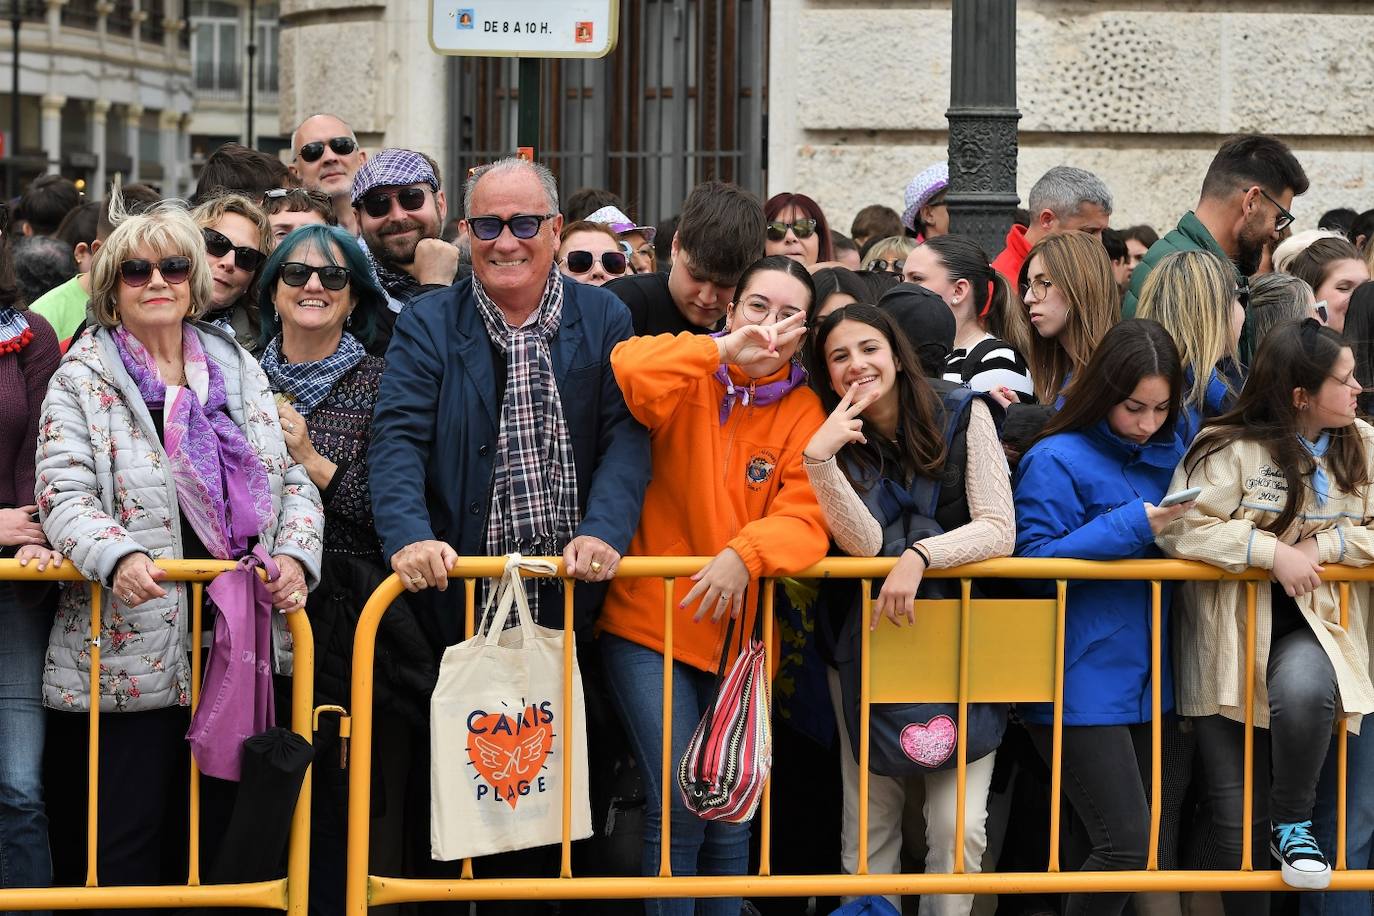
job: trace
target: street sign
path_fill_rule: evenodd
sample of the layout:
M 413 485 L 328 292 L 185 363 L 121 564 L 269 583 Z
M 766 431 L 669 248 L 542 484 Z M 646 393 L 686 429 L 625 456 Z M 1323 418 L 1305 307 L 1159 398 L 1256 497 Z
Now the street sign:
M 435 52 L 449 55 L 503 57 L 597 58 L 607 56 L 615 47 L 618 31 L 619 0 L 430 0 L 430 43 Z

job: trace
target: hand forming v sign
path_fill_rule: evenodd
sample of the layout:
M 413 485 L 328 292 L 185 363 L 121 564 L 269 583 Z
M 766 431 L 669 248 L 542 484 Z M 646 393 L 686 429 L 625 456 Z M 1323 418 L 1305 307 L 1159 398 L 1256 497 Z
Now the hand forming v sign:
M 861 394 L 857 394 L 858 386 L 856 382 L 850 386 L 837 406 L 827 418 L 823 425 L 813 436 L 804 450 L 804 455 L 814 461 L 827 461 L 846 445 L 855 442 L 866 443 L 866 438 L 863 434 L 861 413 L 880 396 L 875 387 Z
M 779 355 L 779 350 L 800 339 L 806 332 L 805 313 L 797 312 L 770 325 L 744 324 L 737 327 L 724 337 L 718 339 L 722 362 L 741 365 L 764 359 L 775 358 Z

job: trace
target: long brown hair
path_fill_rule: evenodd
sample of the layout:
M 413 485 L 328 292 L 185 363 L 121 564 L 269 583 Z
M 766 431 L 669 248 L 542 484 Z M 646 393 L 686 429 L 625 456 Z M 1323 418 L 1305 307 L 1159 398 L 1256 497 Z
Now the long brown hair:
M 1294 404 L 1293 391 L 1299 387 L 1314 395 L 1324 384 L 1346 344 L 1339 334 L 1311 319 L 1277 325 L 1260 344 L 1246 382 L 1232 410 L 1210 421 L 1197 436 L 1183 463 L 1190 476 L 1206 459 L 1238 441 L 1257 442 L 1267 448 L 1280 468 L 1287 486 L 1287 498 L 1283 510 L 1262 529 L 1281 536 L 1298 517 L 1307 478 L 1315 468 L 1315 459 L 1300 442 L 1299 411 Z M 1358 430 L 1353 425 L 1331 429 L 1326 461 L 1337 488 L 1349 494 L 1370 483 L 1365 447 Z
M 1051 233 L 1033 247 L 1025 260 L 1020 279 L 1024 290 L 1031 261 L 1038 257 L 1046 274 L 1065 298 L 1068 308 L 1065 327 L 1056 338 L 1045 338 L 1033 331 L 1026 357 L 1038 401 L 1053 405 L 1070 374 L 1076 375 L 1084 370 L 1098 342 L 1120 318 L 1119 295 L 1108 256 L 1100 240 L 1089 234 L 1075 230 Z
M 1149 319 L 1129 319 L 1117 324 L 1103 336 L 1085 369 L 1074 377 L 1066 392 L 1063 406 L 1050 420 L 1034 441 L 1062 432 L 1084 429 L 1103 421 L 1114 407 L 1129 398 L 1142 379 L 1159 375 L 1169 383 L 1169 415 L 1156 435 L 1172 435 L 1180 411 L 1185 377 L 1178 349 L 1173 339 L 1160 323 Z
M 899 440 L 897 446 L 904 473 L 934 478 L 943 470 L 946 454 L 944 434 L 937 410 L 938 397 L 921 373 L 921 364 L 910 343 L 888 314 L 871 305 L 855 303 L 836 310 L 825 317 L 813 339 L 811 365 L 828 376 L 826 345 L 829 336 L 844 320 L 855 321 L 872 327 L 880 333 L 892 349 L 897 364 L 898 420 Z M 882 456 L 877 444 L 881 437 L 865 423 L 866 444 L 850 443 L 841 450 L 852 457 L 870 480 L 882 470 Z M 834 410 L 841 399 L 829 385 L 817 385 L 827 413 Z M 867 489 L 868 483 L 849 479 L 857 489 Z

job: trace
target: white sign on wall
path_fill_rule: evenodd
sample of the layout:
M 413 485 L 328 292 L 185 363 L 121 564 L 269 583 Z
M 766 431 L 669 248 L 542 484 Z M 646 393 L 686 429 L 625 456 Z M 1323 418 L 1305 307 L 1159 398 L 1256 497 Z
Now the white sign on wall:
M 619 0 L 430 0 L 430 43 L 435 52 L 451 55 L 506 57 L 597 58 L 607 56 L 615 47 L 618 28 Z

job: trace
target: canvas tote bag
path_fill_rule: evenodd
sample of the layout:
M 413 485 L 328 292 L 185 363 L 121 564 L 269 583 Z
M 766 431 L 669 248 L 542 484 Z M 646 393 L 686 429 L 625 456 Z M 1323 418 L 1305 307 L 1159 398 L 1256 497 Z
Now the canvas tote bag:
M 431 704 L 431 853 L 436 861 L 477 857 L 561 842 L 564 753 L 572 753 L 571 839 L 582 839 L 591 835 L 586 734 L 582 683 L 575 655 L 572 674 L 572 709 L 564 709 L 562 681 L 564 639 L 572 636 L 534 624 L 519 570 L 552 573 L 552 563 L 508 555 L 503 579 L 489 598 L 475 636 L 445 650 Z M 514 608 L 519 625 L 506 630 L 505 624 Z

